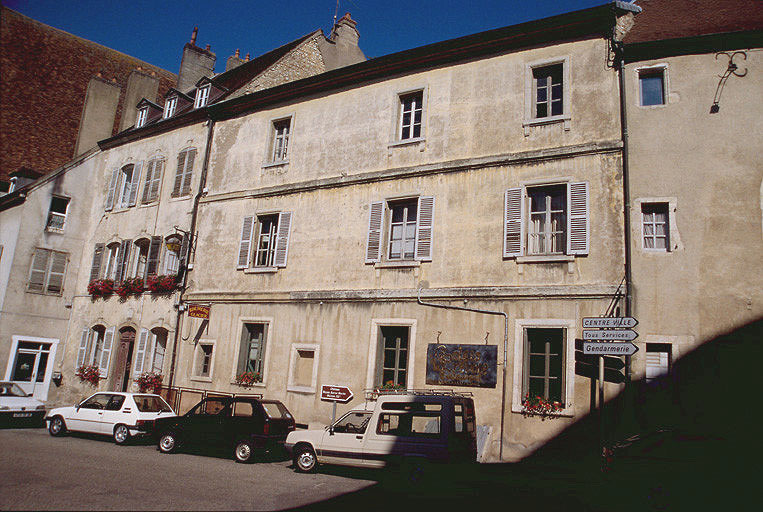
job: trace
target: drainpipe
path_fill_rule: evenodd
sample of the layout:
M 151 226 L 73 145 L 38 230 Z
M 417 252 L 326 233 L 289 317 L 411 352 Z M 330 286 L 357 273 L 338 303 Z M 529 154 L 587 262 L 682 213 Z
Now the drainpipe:
M 178 304 L 174 337 L 170 372 L 168 386 L 172 387 L 174 383 L 175 370 L 177 362 L 177 352 L 178 340 L 180 336 L 182 313 L 184 309 L 183 300 L 183 294 L 187 286 L 188 276 L 187 262 L 195 242 L 195 233 L 200 199 L 205 195 L 206 179 L 207 175 L 214 127 L 215 121 L 210 118 L 207 111 L 208 118 L 206 122 L 207 126 L 207 134 L 205 150 L 198 191 L 195 197 L 192 212 L 191 224 L 188 236 L 188 248 L 186 254 L 186 268 L 183 277 Z
M 499 315 L 504 317 L 504 335 L 503 352 L 502 375 L 501 413 L 500 432 L 499 461 L 502 462 L 504 430 L 505 422 L 506 396 L 507 355 L 508 339 L 508 315 L 502 311 L 494 311 L 450 305 L 425 302 L 421 300 L 421 292 L 422 288 L 420 285 L 417 295 L 417 300 L 418 304 L 431 307 L 465 311 L 491 315 Z

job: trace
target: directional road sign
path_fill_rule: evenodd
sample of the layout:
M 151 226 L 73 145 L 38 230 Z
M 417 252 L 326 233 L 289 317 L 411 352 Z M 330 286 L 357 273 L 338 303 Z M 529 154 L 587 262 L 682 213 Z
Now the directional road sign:
M 639 323 L 635 318 L 629 317 L 588 317 L 583 319 L 583 328 L 633 328 Z
M 635 345 L 629 342 L 624 343 L 610 342 L 585 342 L 583 345 L 583 354 L 604 355 L 632 355 L 639 350 Z
M 638 337 L 638 333 L 630 329 L 596 330 L 587 330 L 583 329 L 583 340 L 590 340 L 615 341 L 633 341 Z
M 575 362 L 575 374 L 593 379 L 598 379 L 599 371 L 598 367 L 581 362 Z M 620 371 L 605 367 L 604 372 L 604 382 L 621 383 L 625 382 L 625 375 Z
M 321 400 L 327 401 L 347 403 L 353 398 L 353 394 L 350 388 L 344 386 L 328 385 L 322 385 L 321 390 Z

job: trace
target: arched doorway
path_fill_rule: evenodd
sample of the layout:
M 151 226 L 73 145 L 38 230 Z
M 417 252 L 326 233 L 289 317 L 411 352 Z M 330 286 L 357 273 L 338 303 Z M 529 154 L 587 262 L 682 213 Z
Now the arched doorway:
M 112 390 L 119 391 L 127 391 L 131 384 L 131 364 L 136 333 L 135 329 L 131 327 L 125 327 L 120 329 L 116 349 L 116 353 L 114 361 L 113 378 L 114 385 Z

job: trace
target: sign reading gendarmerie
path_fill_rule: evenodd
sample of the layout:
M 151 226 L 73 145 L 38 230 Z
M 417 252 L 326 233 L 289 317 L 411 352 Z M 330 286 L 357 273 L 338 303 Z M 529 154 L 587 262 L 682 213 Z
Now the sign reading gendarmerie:
M 441 344 L 429 344 L 427 351 L 426 384 L 435 385 L 467 386 L 474 387 L 495 387 L 497 380 L 497 345 Z
M 583 347 L 583 354 L 602 355 L 632 355 L 639 349 L 635 345 L 629 342 L 624 343 L 612 342 L 584 342 Z

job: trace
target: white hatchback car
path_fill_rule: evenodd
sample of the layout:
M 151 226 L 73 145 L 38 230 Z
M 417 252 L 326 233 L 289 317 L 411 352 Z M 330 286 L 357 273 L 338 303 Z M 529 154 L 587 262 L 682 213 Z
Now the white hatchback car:
M 41 425 L 45 416 L 45 405 L 40 401 L 35 399 L 24 391 L 21 387 L 14 383 L 5 381 L 0 381 L 0 426 Z
M 128 442 L 131 436 L 148 434 L 152 431 L 154 422 L 157 418 L 177 416 L 160 395 L 142 393 L 98 392 L 74 406 L 56 408 L 49 411 L 47 417 L 49 433 L 54 436 L 61 436 L 67 431 L 73 431 L 109 435 L 120 445 Z

